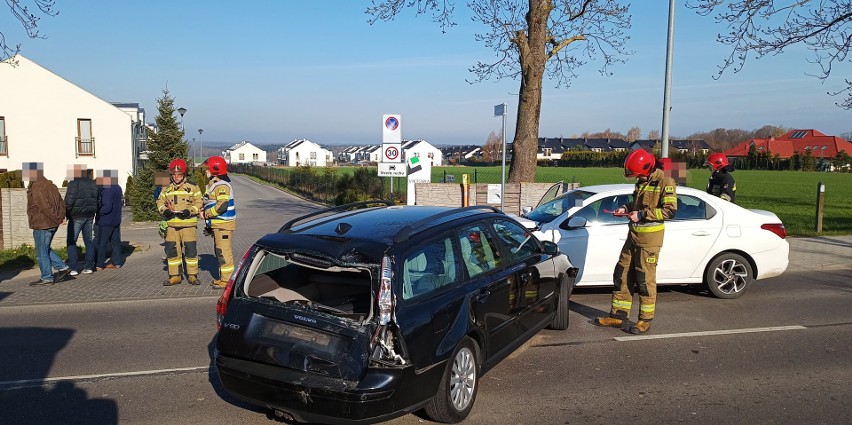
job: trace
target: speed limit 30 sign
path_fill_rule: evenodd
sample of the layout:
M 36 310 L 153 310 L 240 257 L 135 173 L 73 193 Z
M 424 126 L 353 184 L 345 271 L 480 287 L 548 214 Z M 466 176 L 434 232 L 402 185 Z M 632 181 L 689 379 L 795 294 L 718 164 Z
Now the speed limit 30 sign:
M 398 144 L 383 144 L 383 162 L 400 162 L 400 149 L 402 147 Z

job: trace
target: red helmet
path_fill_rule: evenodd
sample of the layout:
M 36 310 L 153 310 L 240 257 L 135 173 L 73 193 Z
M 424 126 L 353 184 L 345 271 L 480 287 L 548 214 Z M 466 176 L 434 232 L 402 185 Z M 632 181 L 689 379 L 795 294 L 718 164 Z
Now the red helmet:
M 221 176 L 227 174 L 227 164 L 224 158 L 220 156 L 213 156 L 208 158 L 205 162 L 211 175 L 216 176 Z
M 640 176 L 647 177 L 653 171 L 656 161 L 654 156 L 645 150 L 640 148 L 631 152 L 626 158 L 624 166 L 624 173 L 625 177 L 635 177 Z
M 187 170 L 186 162 L 182 159 L 178 158 L 171 161 L 168 168 L 170 174 L 181 173 L 185 174 Z
M 729 165 L 729 161 L 725 155 L 721 153 L 713 153 L 709 155 L 705 164 L 711 166 L 713 170 L 718 171 Z

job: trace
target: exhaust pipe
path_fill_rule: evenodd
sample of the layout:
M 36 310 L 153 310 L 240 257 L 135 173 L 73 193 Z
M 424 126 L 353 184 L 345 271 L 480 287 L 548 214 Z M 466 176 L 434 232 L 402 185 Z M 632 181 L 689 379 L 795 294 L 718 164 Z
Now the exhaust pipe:
M 295 422 L 295 419 L 292 414 L 278 409 L 273 409 L 271 413 L 268 416 L 269 419 L 281 422 Z

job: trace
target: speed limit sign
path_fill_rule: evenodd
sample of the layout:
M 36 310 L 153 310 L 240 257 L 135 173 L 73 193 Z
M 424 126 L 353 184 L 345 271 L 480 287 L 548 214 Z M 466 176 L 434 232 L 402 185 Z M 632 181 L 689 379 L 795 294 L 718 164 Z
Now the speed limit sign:
M 395 162 L 401 162 L 401 144 L 383 144 L 383 155 L 382 162 L 388 162 L 386 163 Z

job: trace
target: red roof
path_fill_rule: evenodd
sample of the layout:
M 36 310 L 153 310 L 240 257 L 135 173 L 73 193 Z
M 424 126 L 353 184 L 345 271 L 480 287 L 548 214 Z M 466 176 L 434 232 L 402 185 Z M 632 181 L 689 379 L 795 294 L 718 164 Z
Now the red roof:
M 819 158 L 834 158 L 839 151 L 845 150 L 847 154 L 852 155 L 852 143 L 836 136 L 828 136 L 816 130 L 810 129 L 805 130 L 797 129 L 789 132 L 778 138 L 755 138 L 741 143 L 723 152 L 728 157 L 747 157 L 751 145 L 755 145 L 758 153 L 769 151 L 772 156 L 776 154 L 785 159 L 793 156 L 797 152 L 802 155 L 806 150 L 810 150 L 813 156 Z

